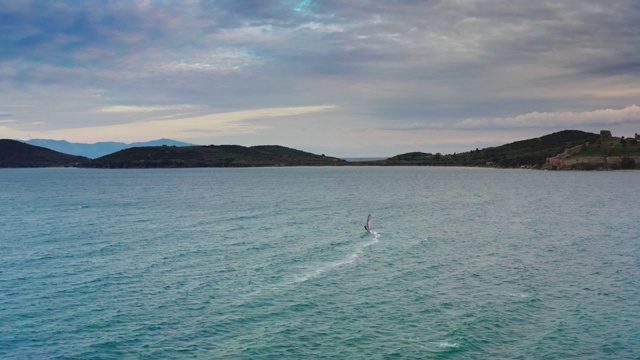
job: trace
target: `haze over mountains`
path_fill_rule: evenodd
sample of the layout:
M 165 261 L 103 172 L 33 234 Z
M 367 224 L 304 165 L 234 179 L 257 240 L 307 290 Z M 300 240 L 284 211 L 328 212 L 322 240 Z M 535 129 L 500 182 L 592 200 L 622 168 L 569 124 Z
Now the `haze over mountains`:
M 99 142 L 91 144 L 87 143 L 73 143 L 63 140 L 39 139 L 26 140 L 25 143 L 36 146 L 42 147 L 66 154 L 86 157 L 93 159 L 117 152 L 124 149 L 135 147 L 158 146 L 192 146 L 193 144 L 167 139 L 161 139 L 145 142 L 128 143 L 116 142 Z

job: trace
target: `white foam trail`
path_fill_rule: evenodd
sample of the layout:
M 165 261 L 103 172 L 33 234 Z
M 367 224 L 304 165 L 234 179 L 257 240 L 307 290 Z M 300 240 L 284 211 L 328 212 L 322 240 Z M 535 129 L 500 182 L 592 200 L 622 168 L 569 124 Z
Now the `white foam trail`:
M 355 263 L 360 256 L 364 251 L 367 248 L 378 242 L 380 237 L 379 233 L 375 232 L 372 232 L 373 238 L 372 240 L 361 245 L 352 253 L 342 260 L 337 261 L 329 263 L 322 265 L 315 269 L 311 271 L 307 274 L 297 279 L 292 282 L 294 284 L 301 283 L 317 277 L 327 272 L 334 270 L 343 266 Z

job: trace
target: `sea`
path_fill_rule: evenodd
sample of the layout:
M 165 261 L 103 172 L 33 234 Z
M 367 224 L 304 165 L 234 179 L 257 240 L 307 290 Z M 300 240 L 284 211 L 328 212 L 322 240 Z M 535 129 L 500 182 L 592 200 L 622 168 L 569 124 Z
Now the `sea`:
M 33 169 L 0 169 L 0 359 L 640 359 L 640 171 L 567 172 L 470 168 L 349 166 L 227 169 L 144 169 L 116 170 L 63 168 Z M 372 215 L 372 233 L 365 232 L 364 225 L 368 214 Z

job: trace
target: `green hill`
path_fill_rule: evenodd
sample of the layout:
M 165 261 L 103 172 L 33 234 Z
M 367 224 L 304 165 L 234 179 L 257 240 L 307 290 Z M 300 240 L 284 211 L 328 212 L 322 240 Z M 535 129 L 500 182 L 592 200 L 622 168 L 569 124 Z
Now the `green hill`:
M 595 141 L 600 136 L 596 134 L 574 130 L 565 130 L 537 138 L 519 141 L 496 147 L 492 147 L 449 155 L 414 152 L 398 155 L 380 162 L 381 165 L 420 165 L 443 166 L 491 166 L 509 168 L 529 167 L 538 168 L 545 164 L 546 158 L 555 156 L 568 148 Z
M 261 146 L 247 147 L 236 145 L 210 145 L 206 146 L 190 146 L 182 147 L 168 146 L 136 147 L 123 150 L 104 156 L 80 165 L 84 167 L 105 168 L 173 168 L 196 167 L 244 167 L 297 166 L 335 165 L 345 163 L 342 159 L 318 155 L 280 146 Z
M 635 137 L 626 138 L 620 137 L 605 136 L 584 144 L 575 148 L 571 148 L 551 159 L 546 166 L 551 169 L 584 170 L 599 170 L 604 169 L 608 170 L 621 169 L 640 169 L 640 141 Z
M 65 154 L 41 147 L 27 144 L 19 141 L 6 139 L 0 139 L 0 168 L 13 168 L 36 167 L 58 167 L 75 166 L 76 164 L 89 160 L 84 157 Z
M 70 155 L 12 140 L 0 140 L 0 167 L 45 167 L 72 166 L 102 168 L 175 168 L 198 167 L 260 167 L 283 166 L 379 165 L 454 166 L 500 167 L 507 168 L 543 168 L 547 158 L 552 158 L 568 149 L 578 147 L 578 151 L 573 157 L 592 157 L 613 156 L 624 157 L 626 162 L 618 165 L 622 168 L 637 167 L 631 161 L 640 154 L 640 148 L 637 140 L 620 138 L 603 139 L 597 134 L 574 130 L 565 130 L 537 138 L 519 141 L 499 146 L 448 155 L 412 152 L 377 161 L 349 163 L 342 159 L 314 154 L 282 146 L 270 145 L 247 147 L 236 145 L 181 146 L 153 146 L 128 148 L 93 160 L 83 157 Z M 568 156 L 565 161 L 572 160 Z
M 578 157 L 599 157 L 612 156 L 623 157 L 640 156 L 640 143 L 634 138 L 625 139 L 624 137 L 613 137 L 605 139 L 600 139 L 590 142 L 583 150 L 567 158 Z

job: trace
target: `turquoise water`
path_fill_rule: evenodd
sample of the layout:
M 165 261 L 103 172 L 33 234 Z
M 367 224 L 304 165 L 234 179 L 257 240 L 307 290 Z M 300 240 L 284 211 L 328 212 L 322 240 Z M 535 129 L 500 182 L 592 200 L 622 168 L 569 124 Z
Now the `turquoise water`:
M 148 170 L 0 169 L 0 359 L 169 359 L 173 358 L 232 359 L 467 359 L 490 358 L 529 359 L 632 359 L 640 356 L 640 172 L 558 172 L 449 168 L 412 168 L 343 167 L 331 168 L 200 169 Z M 374 234 L 367 234 L 362 227 L 368 213 L 373 214 Z

